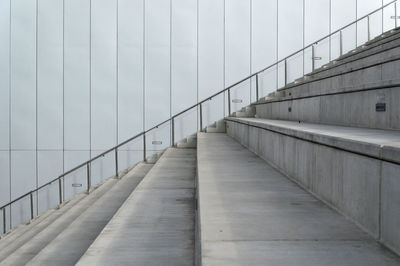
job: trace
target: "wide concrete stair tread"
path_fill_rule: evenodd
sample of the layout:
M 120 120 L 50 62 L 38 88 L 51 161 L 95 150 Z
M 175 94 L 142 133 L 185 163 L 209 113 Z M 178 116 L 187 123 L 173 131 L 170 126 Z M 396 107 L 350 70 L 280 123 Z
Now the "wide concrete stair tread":
M 127 198 L 153 166 L 152 164 L 141 163 L 132 170 L 120 180 L 103 196 L 94 203 L 51 242 L 34 257 L 27 265 L 72 265 L 76 263 L 89 247 L 104 227 L 111 219 Z
M 56 208 L 49 210 L 32 220 L 30 223 L 21 225 L 16 228 L 12 230 L 0 240 L 0 263 L 11 254 L 19 248 L 24 245 L 38 234 L 48 227 L 52 223 L 61 217 L 73 207 L 81 201 L 87 195 L 84 193 L 80 193 L 75 196 L 71 199 L 65 202 L 60 206 Z
M 340 126 L 300 122 L 296 121 L 276 120 L 257 118 L 236 118 L 230 117 L 225 119 L 273 131 L 279 133 L 330 146 L 376 158 L 392 162 L 400 163 L 400 131 L 362 128 Z
M 194 261 L 194 195 L 196 167 L 196 149 L 185 149 L 169 148 L 162 156 L 100 234 L 76 265 L 193 265 Z
M 349 220 L 327 206 L 284 176 L 230 137 L 225 134 L 210 134 L 198 133 L 198 198 L 202 265 L 345 265 L 399 265 L 400 261 L 397 256 L 383 247 Z
M 135 167 L 125 176 L 121 179 L 112 178 L 99 185 L 92 190 L 90 194 L 82 193 L 73 198 L 72 202 L 80 200 L 74 204 L 63 206 L 59 209 L 60 213 L 56 219 L 45 219 L 39 224 L 32 228 L 17 242 L 22 244 L 9 250 L 6 248 L 3 255 L 0 265 L 24 265 L 30 263 L 33 265 L 70 265 L 75 263 L 86 250 L 107 222 L 122 204 L 124 200 L 133 190 L 139 179 L 143 178 L 144 174 L 152 165 L 140 164 Z M 37 226 L 41 226 L 41 230 L 37 232 Z

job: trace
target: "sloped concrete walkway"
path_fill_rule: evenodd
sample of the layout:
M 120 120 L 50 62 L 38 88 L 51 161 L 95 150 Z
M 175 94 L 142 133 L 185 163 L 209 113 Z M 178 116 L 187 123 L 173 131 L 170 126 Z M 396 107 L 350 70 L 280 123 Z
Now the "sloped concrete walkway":
M 202 265 L 344 265 L 400 265 L 400 259 L 391 252 L 384 248 L 344 217 L 328 207 L 271 167 L 265 162 L 225 134 L 207 134 L 199 133 L 198 138 L 198 155 L 199 203 L 201 239 L 201 255 Z
M 145 266 L 154 265 L 193 265 L 194 259 L 194 182 L 196 166 L 196 149 L 179 149 L 171 148 L 166 151 L 123 205 L 80 260 L 77 265 L 141 265 Z

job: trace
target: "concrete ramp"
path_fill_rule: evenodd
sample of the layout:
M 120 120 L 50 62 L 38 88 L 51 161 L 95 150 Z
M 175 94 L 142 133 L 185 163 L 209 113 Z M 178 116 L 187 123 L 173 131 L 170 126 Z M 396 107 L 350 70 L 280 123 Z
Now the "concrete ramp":
M 210 134 L 198 133 L 198 178 L 201 248 L 201 261 L 202 265 L 316 265 L 372 265 L 400 265 L 400 260 L 396 255 L 379 244 L 350 221 L 327 206 L 281 174 L 237 142 L 225 134 Z
M 162 156 L 136 189 L 130 196 L 87 251 L 77 265 L 169 265 L 175 266 L 182 265 L 194 265 L 194 197 L 196 161 L 196 149 L 180 149 L 170 148 Z

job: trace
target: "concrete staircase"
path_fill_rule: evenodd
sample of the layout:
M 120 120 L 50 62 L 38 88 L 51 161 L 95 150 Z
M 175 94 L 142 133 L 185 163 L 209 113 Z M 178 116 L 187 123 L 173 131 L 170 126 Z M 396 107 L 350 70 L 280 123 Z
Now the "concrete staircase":
M 189 136 L 165 151 L 155 153 L 132 169 L 121 179 L 109 179 L 88 194 L 79 194 L 58 208 L 50 210 L 27 224 L 19 226 L 0 240 L 0 265 L 283 265 L 400 265 L 400 47 L 400 32 L 395 30 L 379 37 L 261 100 L 206 128 L 204 133 Z
M 79 259 L 130 194 L 151 168 L 153 164 L 140 163 L 120 179 L 113 178 L 106 181 L 95 189 L 89 194 L 83 193 L 78 195 L 58 208 L 49 211 L 35 219 L 29 224 L 18 227 L 5 236 L 0 241 L 0 265 L 74 265 Z
M 256 109 L 255 116 L 226 118 L 228 135 L 239 141 L 243 145 L 266 161 L 276 169 L 356 224 L 373 238 L 399 255 L 400 252 L 400 180 L 400 31 L 397 29 L 380 36 L 329 64 L 285 87 L 252 105 Z

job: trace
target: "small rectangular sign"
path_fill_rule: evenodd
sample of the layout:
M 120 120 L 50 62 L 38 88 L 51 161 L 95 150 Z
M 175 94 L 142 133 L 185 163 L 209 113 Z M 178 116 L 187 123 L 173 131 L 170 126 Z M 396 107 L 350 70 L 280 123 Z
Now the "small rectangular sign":
M 376 106 L 376 112 L 385 112 L 386 110 L 386 103 L 377 103 Z
M 244 102 L 240 99 L 233 99 L 232 102 L 235 103 L 241 103 Z
M 322 57 L 314 57 L 314 60 L 322 60 Z
M 162 145 L 162 141 L 152 141 L 152 144 L 155 145 Z
M 72 187 L 82 187 L 82 184 L 74 183 L 73 182 Z
M 400 16 L 391 16 L 391 19 L 397 19 L 395 18 L 400 19 Z

